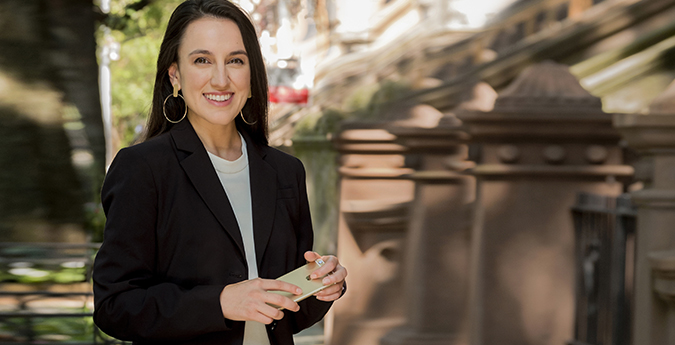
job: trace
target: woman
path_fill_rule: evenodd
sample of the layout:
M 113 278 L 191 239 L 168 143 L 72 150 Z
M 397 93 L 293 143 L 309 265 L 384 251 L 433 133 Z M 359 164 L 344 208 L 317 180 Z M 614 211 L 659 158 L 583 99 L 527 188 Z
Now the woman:
M 306 193 L 304 168 L 299 160 L 267 146 L 267 83 L 263 61 L 253 25 L 240 9 L 226 0 L 189 0 L 177 7 L 170 20 L 160 50 L 151 112 L 145 142 L 120 151 L 111 165 L 102 189 L 102 201 L 107 217 L 104 241 L 94 264 L 95 323 L 105 332 L 115 337 L 137 343 L 228 344 L 293 344 L 292 334 L 310 326 L 321 319 L 334 301 L 344 294 L 346 271 L 334 256 L 320 256 L 311 250 L 313 236 Z M 299 294 L 299 287 L 273 279 L 320 257 L 325 263 L 311 278 L 326 276 L 322 282 L 330 287 L 299 303 L 269 291 L 276 290 Z M 283 312 L 269 305 L 283 306 Z

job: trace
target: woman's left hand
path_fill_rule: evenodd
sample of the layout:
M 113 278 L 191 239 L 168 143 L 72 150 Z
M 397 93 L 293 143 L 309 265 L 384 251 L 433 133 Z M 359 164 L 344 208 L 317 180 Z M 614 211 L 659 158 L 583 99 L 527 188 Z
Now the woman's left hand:
M 343 288 L 347 274 L 347 270 L 342 266 L 341 266 L 337 257 L 331 255 L 325 256 L 321 256 L 317 253 L 312 251 L 308 251 L 303 255 L 308 262 L 313 262 L 319 259 L 323 260 L 325 264 L 311 274 L 310 278 L 315 279 L 319 277 L 325 276 L 321 282 L 325 285 L 331 285 L 313 296 L 320 300 L 328 302 L 337 300 L 342 294 Z

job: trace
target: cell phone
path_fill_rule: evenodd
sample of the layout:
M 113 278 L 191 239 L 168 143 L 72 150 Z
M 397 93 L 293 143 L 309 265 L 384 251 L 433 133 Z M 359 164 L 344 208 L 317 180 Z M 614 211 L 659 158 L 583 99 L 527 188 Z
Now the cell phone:
M 295 302 L 299 302 L 313 295 L 330 286 L 331 285 L 323 285 L 322 280 L 325 276 L 314 279 L 310 279 L 310 275 L 319 268 L 324 265 L 324 261 L 318 258 L 316 261 L 307 263 L 307 264 L 292 271 L 276 279 L 282 281 L 287 282 L 300 287 L 303 291 L 301 295 L 297 295 L 284 291 L 280 291 L 270 290 L 269 292 L 275 293 L 290 298 Z M 268 304 L 281 310 L 282 307 L 272 304 Z

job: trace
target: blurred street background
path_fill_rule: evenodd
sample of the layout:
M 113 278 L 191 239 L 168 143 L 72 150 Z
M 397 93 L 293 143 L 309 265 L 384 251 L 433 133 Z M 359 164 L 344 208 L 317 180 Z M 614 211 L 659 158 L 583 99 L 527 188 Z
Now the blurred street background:
M 270 83 L 270 145 L 298 156 L 305 164 L 317 252 L 337 255 L 349 271 L 349 289 L 321 323 L 297 336 L 296 344 L 369 345 L 675 345 L 675 82 L 675 0 L 232 0 L 248 12 L 257 29 Z M 91 266 L 102 237 L 105 220 L 98 194 L 107 168 L 117 151 L 138 141 L 150 107 L 157 53 L 169 16 L 181 0 L 0 0 L 0 344 L 122 344 L 97 330 L 92 321 Z

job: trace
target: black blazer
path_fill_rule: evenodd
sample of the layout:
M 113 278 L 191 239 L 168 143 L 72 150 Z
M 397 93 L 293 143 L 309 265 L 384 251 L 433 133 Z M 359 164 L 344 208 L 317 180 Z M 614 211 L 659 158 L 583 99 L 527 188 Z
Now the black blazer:
M 189 122 L 185 119 L 168 132 L 143 143 L 120 150 L 106 175 L 102 191 L 102 202 L 107 218 L 103 243 L 95 259 L 93 275 L 95 308 L 94 320 L 100 329 L 112 336 L 137 343 L 226 344 L 242 344 L 244 323 L 225 319 L 220 308 L 219 296 L 224 286 L 247 279 L 247 267 L 240 230 L 225 192 L 203 145 Z M 298 159 L 270 147 L 257 145 L 242 130 L 248 149 L 255 247 L 259 276 L 263 278 L 276 278 L 305 263 L 303 253 L 312 248 L 313 236 L 306 191 L 304 167 Z M 310 326 L 322 318 L 331 305 L 312 297 L 300 303 L 300 311 L 296 313 L 286 311 L 283 319 L 266 327 L 272 344 L 292 344 L 292 334 Z

